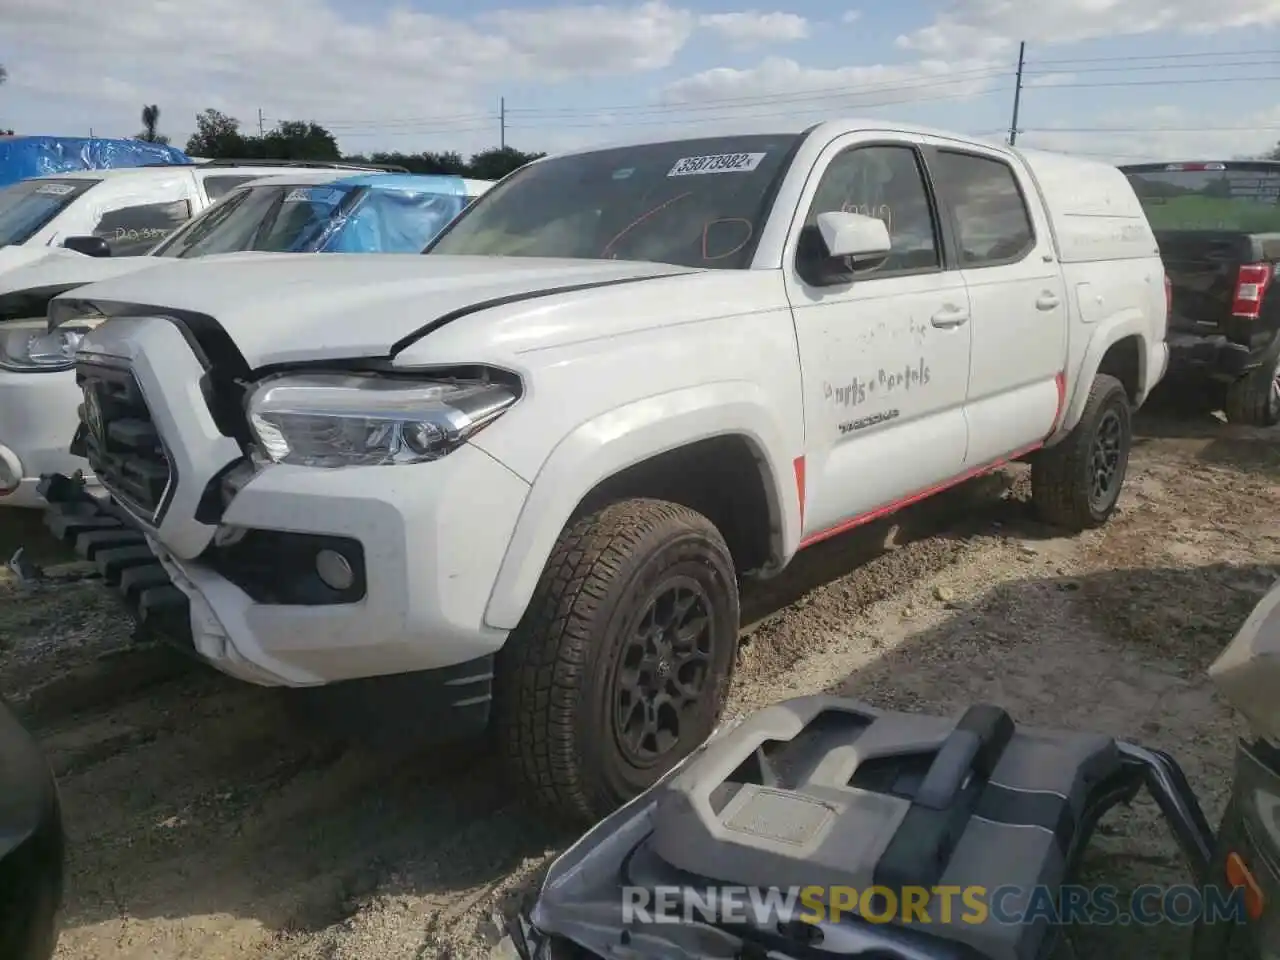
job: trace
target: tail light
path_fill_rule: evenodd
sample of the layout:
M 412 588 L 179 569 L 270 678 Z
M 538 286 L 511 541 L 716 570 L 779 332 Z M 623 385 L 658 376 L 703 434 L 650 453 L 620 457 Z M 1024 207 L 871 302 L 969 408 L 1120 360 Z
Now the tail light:
M 1274 270 L 1270 263 L 1251 263 L 1240 265 L 1233 298 L 1232 313 L 1234 317 L 1248 319 L 1257 319 L 1260 315 L 1264 297 L 1271 282 Z

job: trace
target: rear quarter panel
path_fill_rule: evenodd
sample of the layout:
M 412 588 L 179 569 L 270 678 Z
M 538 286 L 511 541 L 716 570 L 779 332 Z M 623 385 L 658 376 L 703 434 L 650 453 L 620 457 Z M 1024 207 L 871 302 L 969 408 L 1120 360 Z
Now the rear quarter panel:
M 1109 165 L 1055 154 L 1026 151 L 1022 154 L 1035 180 L 1049 216 L 1066 287 L 1069 307 L 1067 410 L 1055 439 L 1066 433 L 1080 418 L 1093 378 L 1108 349 L 1125 337 L 1139 338 L 1138 403 L 1142 402 L 1164 374 L 1167 309 L 1164 283 L 1165 273 L 1156 239 L 1138 199 L 1123 172 Z

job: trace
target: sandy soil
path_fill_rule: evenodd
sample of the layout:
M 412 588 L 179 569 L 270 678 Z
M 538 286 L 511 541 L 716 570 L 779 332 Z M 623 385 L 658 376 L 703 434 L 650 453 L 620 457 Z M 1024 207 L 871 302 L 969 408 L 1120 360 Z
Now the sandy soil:
M 60 778 L 71 840 L 68 899 L 58 960 L 396 960 L 485 957 L 498 931 L 491 918 L 525 899 L 568 834 L 505 790 L 483 745 L 429 748 L 374 728 L 355 746 L 328 740 L 298 724 L 285 695 L 235 684 L 158 648 L 136 646 L 115 599 L 93 580 L 24 589 L 10 580 L 0 584 L 0 686 L 36 730 Z M 1003 703 L 1022 721 L 1108 731 L 1170 750 L 1181 760 L 1213 818 L 1219 814 L 1236 726 L 1204 680 L 1204 670 L 1280 570 L 1280 433 L 1146 416 L 1119 513 L 1107 528 L 1075 539 L 1058 538 L 1029 519 L 1023 472 L 991 477 L 802 555 L 784 578 L 746 593 L 748 626 L 731 707 L 739 713 L 787 696 L 837 689 L 885 706 L 951 712 L 977 699 Z M 1087 863 L 1092 878 L 1123 884 L 1182 881 L 1186 875 L 1148 806 L 1140 805 L 1105 822 Z M 1175 956 L 1183 931 L 1114 929 L 1082 933 L 1083 956 Z M 4 533 L 27 544 L 37 560 L 59 559 L 30 526 Z

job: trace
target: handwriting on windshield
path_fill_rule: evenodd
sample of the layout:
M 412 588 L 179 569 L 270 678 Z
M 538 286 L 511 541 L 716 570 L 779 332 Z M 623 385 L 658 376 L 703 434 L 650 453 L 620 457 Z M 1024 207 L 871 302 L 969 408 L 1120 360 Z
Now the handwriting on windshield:
M 873 375 L 865 377 L 855 377 L 843 384 L 824 383 L 824 397 L 838 406 L 853 407 L 865 403 L 867 399 L 906 391 L 926 385 L 930 382 L 931 370 L 921 356 L 916 362 L 899 369 L 880 369 Z
M 136 242 L 165 239 L 172 229 L 156 228 L 137 228 L 131 229 L 117 228 L 106 239 L 118 242 Z

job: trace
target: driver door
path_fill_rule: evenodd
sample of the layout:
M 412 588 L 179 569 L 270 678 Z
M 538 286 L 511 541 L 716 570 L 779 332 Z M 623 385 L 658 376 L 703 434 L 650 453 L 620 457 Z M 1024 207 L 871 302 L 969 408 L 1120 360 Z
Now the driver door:
M 870 140 L 863 134 L 837 139 L 824 152 L 802 198 L 803 222 L 792 232 L 784 262 L 785 282 L 793 310 L 804 381 L 805 429 L 805 504 L 801 547 L 836 534 L 930 492 L 963 472 L 968 438 L 965 414 L 971 347 L 968 294 L 960 272 L 947 268 L 937 204 L 927 175 L 922 146 L 906 137 Z M 817 215 L 838 209 L 878 217 L 888 224 L 893 250 L 880 264 L 817 277 L 804 258 L 814 256 Z M 817 239 L 819 258 L 826 251 Z

